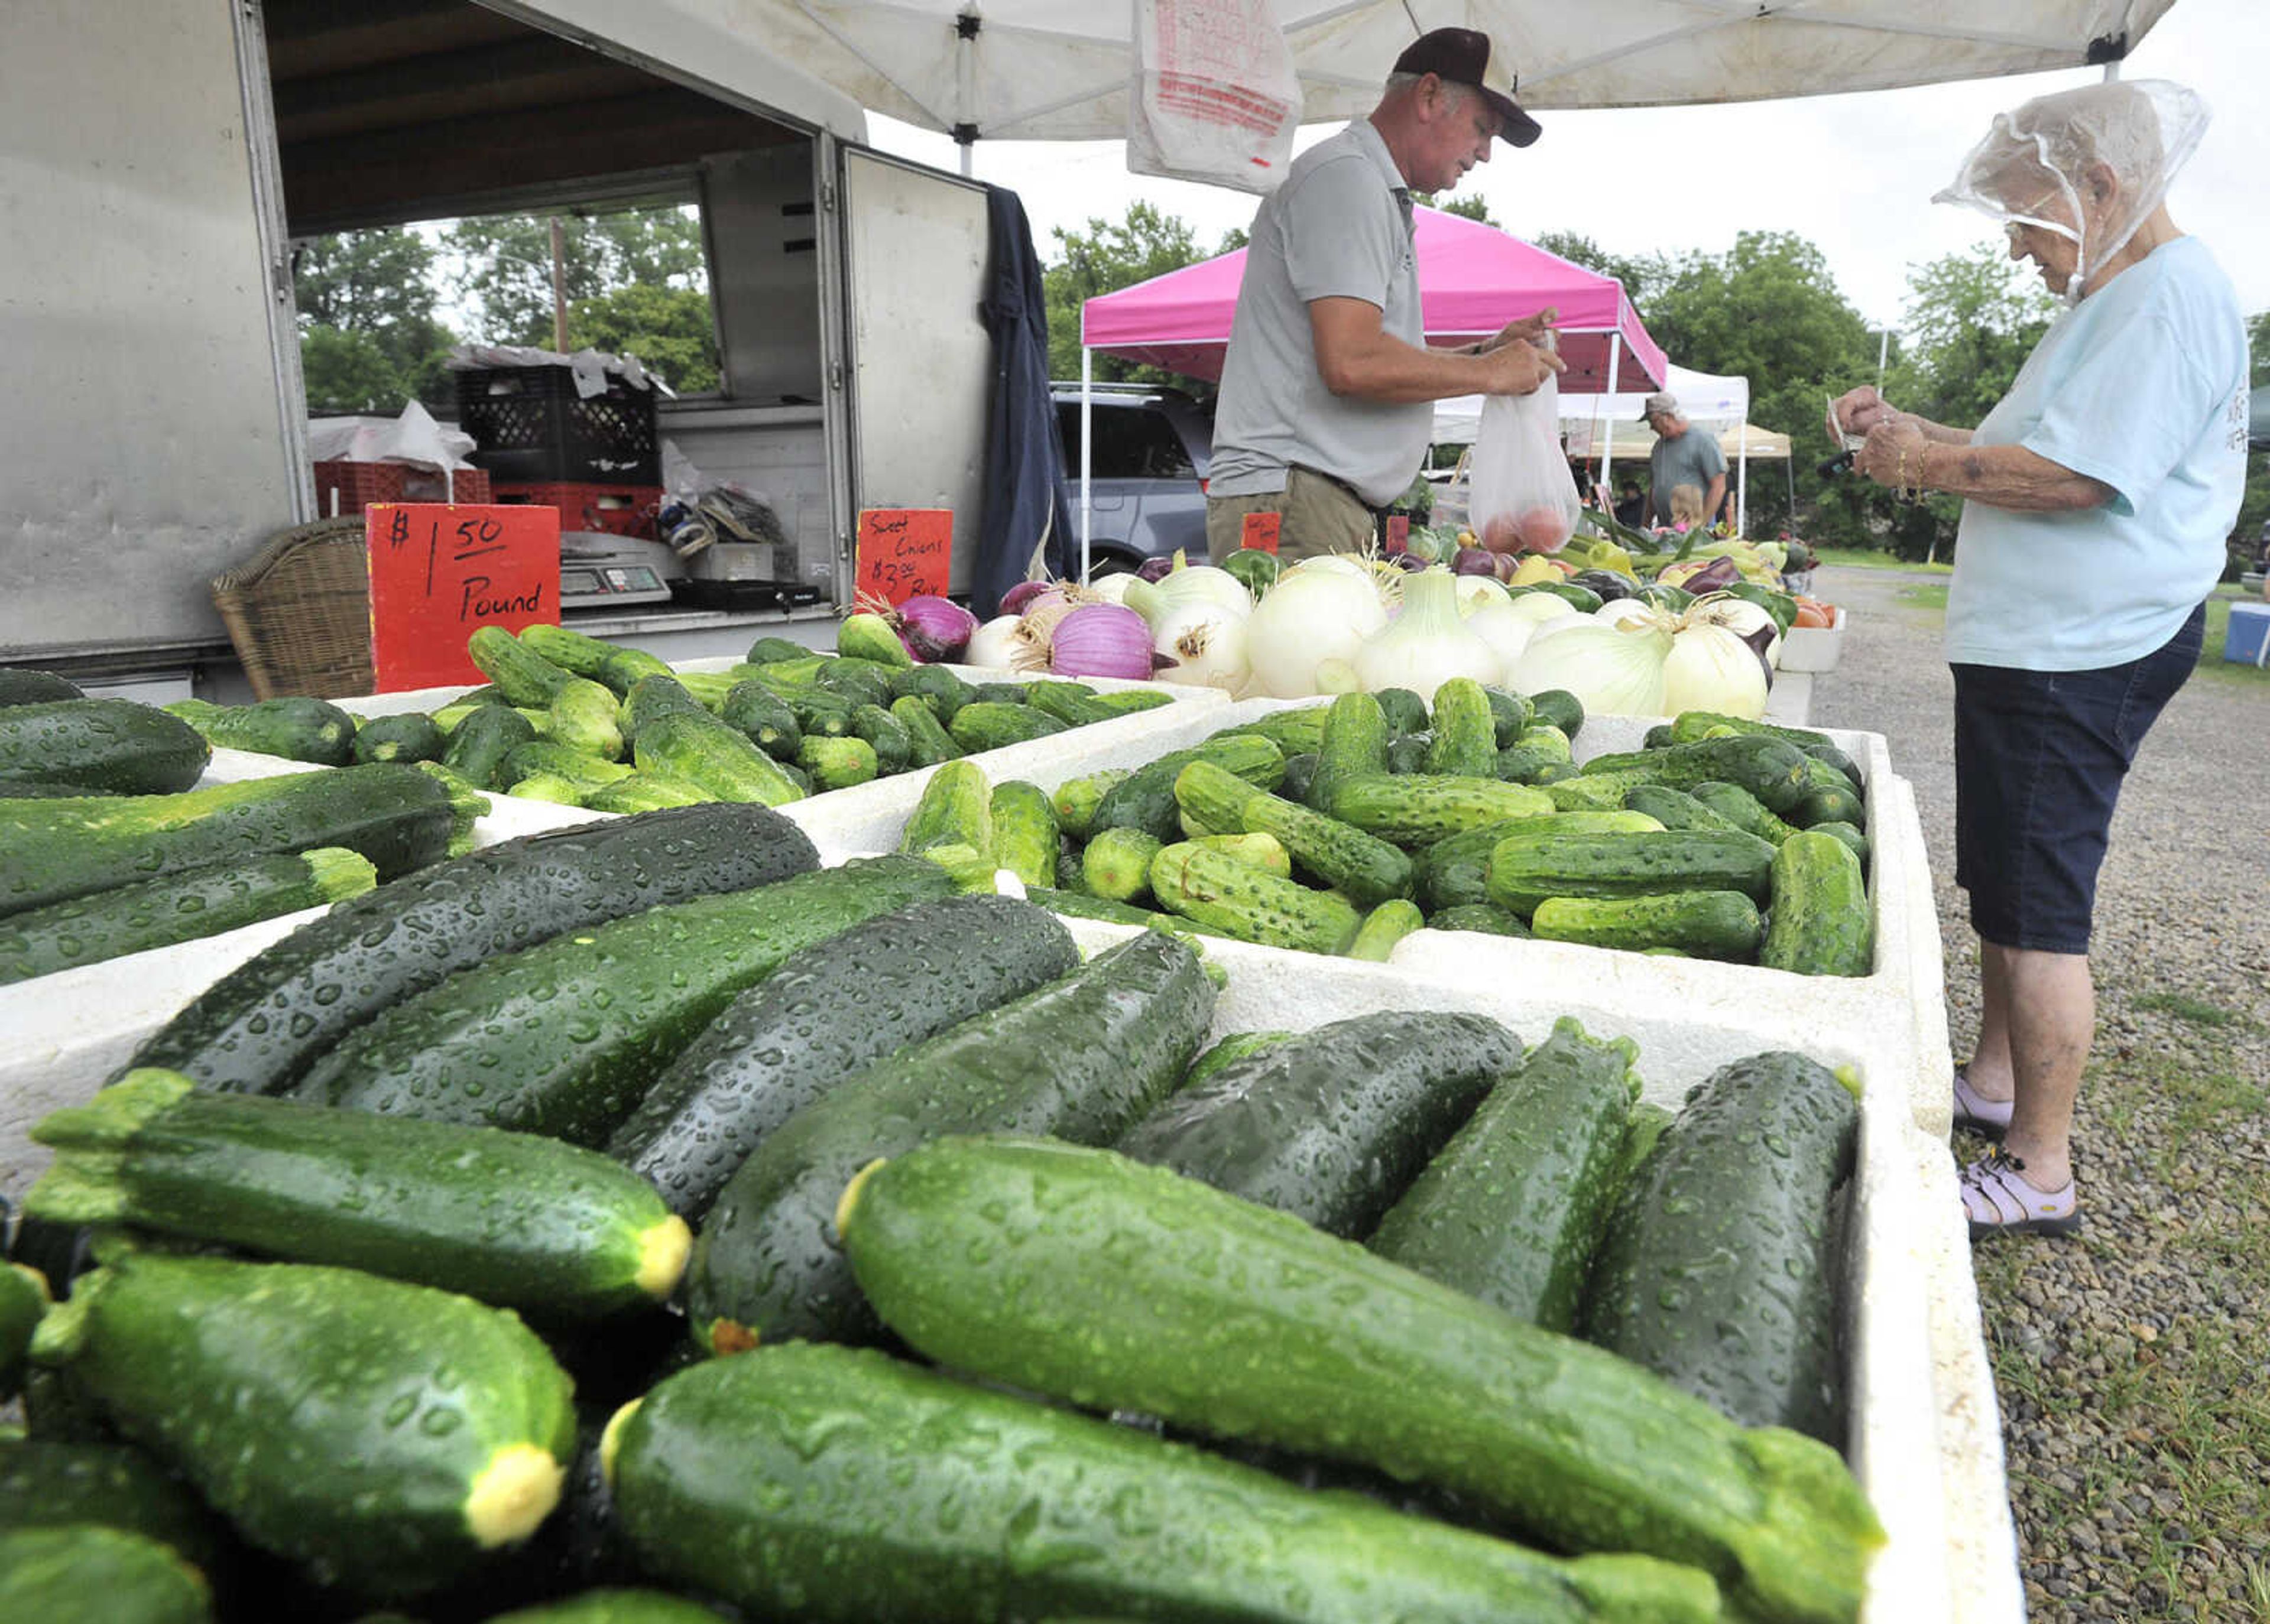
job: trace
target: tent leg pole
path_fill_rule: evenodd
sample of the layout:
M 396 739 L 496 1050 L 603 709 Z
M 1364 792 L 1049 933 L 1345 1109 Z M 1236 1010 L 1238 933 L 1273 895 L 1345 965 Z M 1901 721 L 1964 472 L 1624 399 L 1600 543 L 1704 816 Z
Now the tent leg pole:
M 1614 511 L 1613 487 L 1612 475 L 1613 422 L 1605 415 L 1612 408 L 1605 404 L 1597 410 L 1596 419 L 1601 425 L 1600 492 L 1606 512 L 1613 518 Z M 1621 337 L 1620 330 L 1611 333 L 1609 364 L 1603 402 L 1612 402 L 1616 395 L 1620 373 Z
M 1738 474 L 1736 501 L 1735 533 L 1738 538 L 1746 533 L 1747 452 L 1747 418 L 1742 426 L 1742 443 L 1738 455 Z
M 1092 350 L 1083 345 L 1081 358 L 1080 439 L 1080 467 L 1079 581 L 1085 584 L 1089 581 L 1090 564 L 1092 409 Z

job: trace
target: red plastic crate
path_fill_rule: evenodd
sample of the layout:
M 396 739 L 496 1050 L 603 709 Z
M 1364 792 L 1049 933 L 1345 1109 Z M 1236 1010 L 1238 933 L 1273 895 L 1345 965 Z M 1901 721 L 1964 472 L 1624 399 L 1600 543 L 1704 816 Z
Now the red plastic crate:
M 664 493 L 661 486 L 575 483 L 496 483 L 493 500 L 498 502 L 553 506 L 560 510 L 562 530 L 597 531 L 651 540 L 659 539 L 657 520 Z
M 491 480 L 486 470 L 458 469 L 451 481 L 436 472 L 397 463 L 318 461 L 313 464 L 318 515 L 325 518 L 359 514 L 370 505 L 381 503 L 455 501 L 461 504 L 486 503 L 492 500 Z

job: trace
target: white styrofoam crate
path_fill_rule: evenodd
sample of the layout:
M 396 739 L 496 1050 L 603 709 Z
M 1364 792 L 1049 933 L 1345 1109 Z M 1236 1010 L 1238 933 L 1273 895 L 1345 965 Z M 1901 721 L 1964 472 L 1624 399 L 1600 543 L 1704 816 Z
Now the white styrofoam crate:
M 1629 1036 L 1638 1045 L 1643 1100 L 1674 1110 L 1690 1088 L 1724 1064 L 1769 1049 L 1794 1049 L 1835 1067 L 1851 1066 L 1862 1078 L 1860 1132 L 1846 1246 L 1847 1457 L 1885 1526 L 1888 1542 L 1872 1567 L 1865 1624 L 2019 1624 L 2023 1615 L 1992 1383 L 1970 1279 L 1970 1254 L 1946 1146 L 1919 1133 L 1903 1109 L 1909 1046 L 1902 1034 L 1854 1026 L 1834 1012 L 1804 1005 L 1665 1006 L 1613 980 L 1551 990 L 1480 975 L 1414 982 L 1397 968 L 1207 938 L 1204 953 L 1226 972 L 1210 1038 L 1241 1031 L 1305 1029 L 1354 1015 L 1426 1008 L 1487 1013 L 1532 1045 L 1545 1039 L 1557 1017 L 1574 1016 L 1593 1037 Z M 1073 918 L 1065 922 L 1084 948 L 1094 952 L 1132 935 L 1134 928 Z
M 1777 663 L 1780 669 L 1792 672 L 1810 673 L 1834 671 L 1839 662 L 1848 612 L 1840 606 L 1836 610 L 1832 625 L 1827 627 L 1792 627 L 1784 634 Z

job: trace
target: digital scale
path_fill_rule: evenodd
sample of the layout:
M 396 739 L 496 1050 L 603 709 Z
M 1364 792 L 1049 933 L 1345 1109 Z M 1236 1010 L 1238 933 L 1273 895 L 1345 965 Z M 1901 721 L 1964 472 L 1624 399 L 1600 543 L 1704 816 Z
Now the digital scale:
M 686 569 L 672 550 L 664 544 L 597 531 L 561 531 L 560 539 L 560 604 L 562 610 L 604 608 L 670 602 L 673 596 L 672 582 L 685 579 Z

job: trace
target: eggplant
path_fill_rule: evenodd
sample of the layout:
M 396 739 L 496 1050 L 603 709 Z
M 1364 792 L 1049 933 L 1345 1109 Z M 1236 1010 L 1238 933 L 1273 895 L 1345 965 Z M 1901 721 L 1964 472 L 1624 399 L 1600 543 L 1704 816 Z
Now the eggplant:
M 1482 548 L 1461 546 L 1453 555 L 1450 563 L 1453 573 L 1463 575 L 1487 575 L 1495 577 L 1498 572 L 1496 561 L 1498 555 Z
M 1590 589 L 1605 603 L 1633 597 L 1637 583 L 1629 577 L 1614 571 L 1595 568 L 1578 571 L 1571 579 L 1571 583 Z

